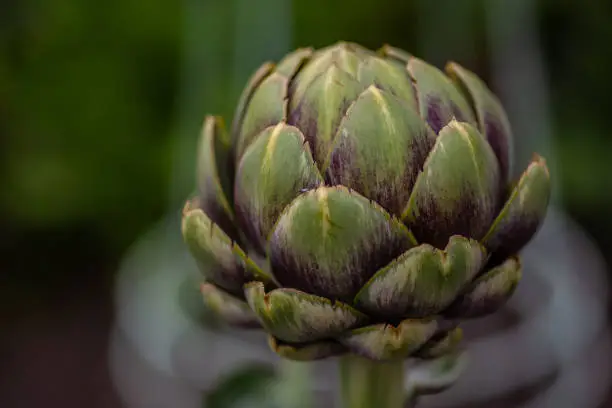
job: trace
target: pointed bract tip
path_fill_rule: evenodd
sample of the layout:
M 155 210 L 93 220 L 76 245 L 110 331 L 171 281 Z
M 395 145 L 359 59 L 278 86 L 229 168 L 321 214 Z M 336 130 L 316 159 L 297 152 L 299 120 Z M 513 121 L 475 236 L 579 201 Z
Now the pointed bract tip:
M 394 59 L 400 62 L 406 63 L 414 57 L 409 53 L 403 50 L 386 43 L 381 47 L 377 50 L 377 54 L 383 57 Z
M 207 282 L 204 282 L 200 284 L 200 292 L 205 295 L 206 294 L 212 292 L 214 289 L 212 284 Z
M 256 290 L 259 292 L 264 291 L 265 293 L 265 287 L 263 283 L 259 281 L 252 281 L 244 284 L 243 287 L 245 291 L 248 290 Z
M 548 168 L 546 159 L 542 156 L 540 155 L 536 152 L 535 151 L 532 155 L 530 162 L 526 170 L 524 171 L 526 172 L 530 171 L 535 167 L 541 168 L 544 172 L 547 178 L 550 179 L 550 173 Z
M 451 60 L 447 62 L 444 68 L 444 72 L 448 75 L 454 77 L 456 76 L 456 71 L 459 69 L 464 69 L 461 65 L 456 62 Z
M 547 164 L 547 162 L 545 158 L 538 153 L 536 152 L 532 153 L 531 162 L 533 165 L 534 163 L 540 165 L 546 166 Z
M 223 117 L 219 115 L 215 115 L 207 114 L 204 119 L 203 123 L 204 127 L 208 127 L 213 126 L 216 124 L 221 125 L 219 126 L 224 126 L 224 121 Z
M 200 199 L 198 197 L 194 197 L 192 198 L 187 200 L 184 205 L 182 209 L 182 215 L 183 217 L 187 215 L 189 213 L 195 210 L 199 209 L 199 203 Z
M 378 50 L 379 53 L 383 55 L 387 55 L 391 52 L 393 51 L 394 47 L 387 43 L 384 43 Z

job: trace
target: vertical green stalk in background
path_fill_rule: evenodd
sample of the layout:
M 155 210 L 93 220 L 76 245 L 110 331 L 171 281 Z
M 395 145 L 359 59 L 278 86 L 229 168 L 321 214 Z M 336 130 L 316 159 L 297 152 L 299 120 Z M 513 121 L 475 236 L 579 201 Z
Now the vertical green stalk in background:
M 339 363 L 341 388 L 340 402 L 339 406 L 343 408 L 404 408 L 404 362 L 376 362 L 353 355 L 349 355 L 341 358 Z
M 492 70 L 491 82 L 498 90 L 498 95 L 503 100 L 514 130 L 516 149 L 516 163 L 526 163 L 535 151 L 547 158 L 547 165 L 551 174 L 559 174 L 556 161 L 557 154 L 553 136 L 549 80 L 538 27 L 538 7 L 537 2 L 522 0 L 507 2 L 501 0 L 487 1 L 482 0 L 486 14 L 486 26 Z M 562 192 L 558 182 L 559 178 L 553 178 L 552 199 L 554 203 Z M 524 97 L 526 90 L 529 94 L 529 98 Z
M 292 1 L 280 0 L 260 0 L 255 3 L 251 0 L 234 0 L 233 58 L 233 80 L 231 93 L 235 96 L 234 103 L 251 74 L 266 60 L 277 61 L 285 55 L 292 47 L 292 27 L 293 23 L 292 6 Z
M 208 0 L 183 0 L 183 26 L 180 74 L 176 116 L 173 132 L 173 144 L 172 170 L 169 193 L 169 206 L 173 212 L 180 207 L 185 195 L 191 194 L 194 183 L 195 167 L 193 152 L 205 112 L 217 112 L 223 105 L 219 97 L 222 93 L 222 88 L 227 81 L 225 74 L 229 68 L 229 62 L 224 57 L 224 51 L 229 45 L 227 39 L 232 37 L 229 22 L 231 15 L 230 2 L 221 3 Z M 209 15 L 215 15 L 217 18 L 205 18 Z
M 170 190 L 169 205 L 173 212 L 182 205 L 184 197 L 192 193 L 195 171 L 194 150 L 204 116 L 207 113 L 223 116 L 230 125 L 234 107 L 242 89 L 251 73 L 263 62 L 268 60 L 277 61 L 292 47 L 292 2 L 284 0 L 259 0 L 255 8 L 251 0 L 234 0 L 222 2 L 211 0 L 183 0 L 183 37 L 180 86 L 177 102 L 176 122 L 173 130 L 175 143 Z

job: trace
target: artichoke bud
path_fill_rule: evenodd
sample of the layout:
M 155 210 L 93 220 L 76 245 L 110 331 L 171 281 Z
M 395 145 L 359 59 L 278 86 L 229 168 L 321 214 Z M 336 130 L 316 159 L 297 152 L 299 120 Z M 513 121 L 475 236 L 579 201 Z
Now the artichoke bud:
M 386 45 L 376 53 L 352 43 L 340 43 L 316 51 L 309 48 L 297 49 L 275 65 L 267 62 L 252 76 L 240 98 L 229 136 L 219 118 L 209 117 L 204 124 L 198 156 L 198 196 L 187 204 L 183 217 L 183 236 L 205 279 L 202 289 L 206 304 L 228 323 L 243 327 L 260 327 L 268 333 L 270 347 L 282 357 L 299 360 L 313 360 L 351 352 L 376 360 L 437 357 L 454 351 L 461 339 L 460 320 L 488 315 L 501 308 L 514 291 L 522 274 L 518 252 L 535 235 L 545 216 L 550 194 L 550 179 L 545 161 L 537 155 L 516 183 L 509 184 L 512 165 L 512 133 L 501 103 L 475 74 L 453 62 L 443 71 L 399 49 Z

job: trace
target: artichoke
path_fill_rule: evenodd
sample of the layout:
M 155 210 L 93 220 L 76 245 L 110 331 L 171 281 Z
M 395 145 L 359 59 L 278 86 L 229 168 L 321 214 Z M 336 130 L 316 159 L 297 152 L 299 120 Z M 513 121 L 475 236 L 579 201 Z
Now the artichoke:
M 533 236 L 545 216 L 550 194 L 549 174 L 544 160 L 536 155 L 517 181 L 512 184 L 512 138 L 508 119 L 498 99 L 476 75 L 452 61 L 443 71 L 401 50 L 386 46 L 375 53 L 356 44 L 342 42 L 320 50 L 296 49 L 277 64 L 266 63 L 254 73 L 241 97 L 228 135 L 221 117 L 205 118 L 198 151 L 198 194 L 188 201 L 183 211 L 182 234 L 206 281 L 201 286 L 206 304 L 228 323 L 244 327 L 264 327 L 272 349 L 285 358 L 309 361 L 349 352 L 374 360 L 436 357 L 454 350 L 461 338 L 460 321 L 493 313 L 511 296 L 522 274 L 518 252 Z

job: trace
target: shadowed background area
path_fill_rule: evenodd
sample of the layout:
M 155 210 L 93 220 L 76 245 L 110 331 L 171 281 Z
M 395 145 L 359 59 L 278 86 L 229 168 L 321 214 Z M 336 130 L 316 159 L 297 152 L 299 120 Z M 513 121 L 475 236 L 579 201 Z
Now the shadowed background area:
M 447 60 L 455 60 L 484 77 L 506 105 L 515 132 L 517 168 L 523 168 L 534 150 L 548 157 L 554 177 L 556 206 L 571 216 L 593 241 L 608 266 L 612 260 L 612 194 L 608 175 L 612 173 L 610 120 L 612 84 L 609 73 L 612 62 L 612 2 L 602 0 L 585 2 L 542 0 L 535 1 L 471 0 L 412 1 L 382 0 L 258 0 L 190 0 L 149 3 L 133 0 L 109 0 L 102 5 L 83 0 L 56 2 L 3 0 L 0 17 L 0 227 L 3 233 L 0 242 L 0 407 L 130 407 L 117 390 L 118 379 L 108 359 L 116 313 L 118 269 L 130 248 L 165 217 L 175 218 L 194 184 L 195 144 L 204 113 L 221 114 L 229 121 L 240 91 L 250 73 L 267 59 L 276 59 L 297 46 L 323 46 L 344 39 L 375 49 L 388 42 L 442 67 Z M 232 395 L 255 385 L 239 378 L 224 391 Z M 234 407 L 215 393 L 209 406 Z M 591 265 L 590 252 L 576 250 L 576 258 L 584 257 L 584 269 Z M 175 240 L 179 238 L 177 229 L 169 228 L 163 233 Z M 515 404 L 522 398 L 519 392 L 507 397 Z M 251 368 L 264 378 L 268 368 Z M 152 267 L 161 261 L 151 253 Z

